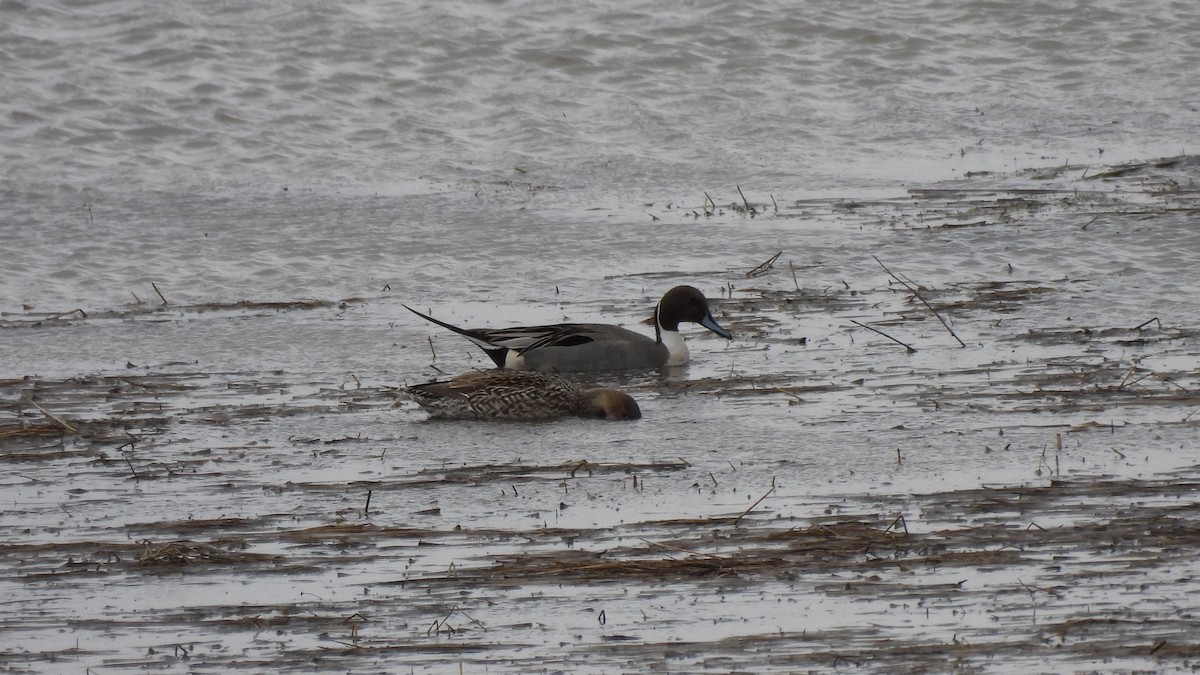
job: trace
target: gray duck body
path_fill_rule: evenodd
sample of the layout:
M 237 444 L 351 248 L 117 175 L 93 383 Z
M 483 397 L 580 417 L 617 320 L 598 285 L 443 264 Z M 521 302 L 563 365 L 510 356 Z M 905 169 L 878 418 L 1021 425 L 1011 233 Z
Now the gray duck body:
M 679 329 L 680 322 L 695 322 L 727 340 L 733 337 L 713 319 L 706 297 L 692 286 L 677 286 L 666 293 L 656 307 L 654 316 L 655 334 L 652 338 L 615 325 L 586 323 L 573 323 L 494 329 L 463 329 L 405 307 L 422 318 L 464 336 L 482 348 L 500 368 L 552 372 L 587 372 L 654 368 L 686 364 L 691 357 Z

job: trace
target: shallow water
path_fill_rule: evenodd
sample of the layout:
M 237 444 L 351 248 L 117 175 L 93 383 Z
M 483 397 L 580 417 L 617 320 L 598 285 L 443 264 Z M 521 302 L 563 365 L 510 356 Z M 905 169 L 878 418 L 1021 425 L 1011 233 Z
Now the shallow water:
M 718 318 L 738 338 L 729 344 L 700 330 L 689 333 L 693 364 L 669 371 L 600 376 L 638 397 L 645 419 L 627 424 L 572 420 L 544 424 L 436 423 L 394 393 L 397 385 L 488 365 L 487 356 L 445 331 L 405 317 L 397 287 L 353 298 L 272 303 L 182 303 L 160 299 L 61 314 L 27 311 L 2 317 L 7 342 L 29 358 L 28 374 L 4 381 L 5 496 L 3 589 L 9 603 L 7 668 L 49 673 L 68 662 L 91 668 L 244 669 L 378 668 L 424 670 L 727 670 L 737 663 L 765 670 L 851 666 L 889 673 L 901 664 L 1005 671 L 1050 663 L 1073 668 L 1185 668 L 1194 657 L 1191 558 L 1196 552 L 1197 305 L 1185 282 L 1193 265 L 1196 159 L 1186 156 L 1077 179 L 1077 168 L 975 177 L 888 199 L 789 201 L 679 216 L 671 227 L 737 232 L 762 247 L 804 233 L 803 256 L 701 262 L 692 270 L 645 274 L 609 267 L 596 290 L 576 281 L 537 297 L 465 300 L 414 275 L 439 317 L 466 324 L 595 319 L 633 324 L 650 311 L 656 290 L 685 280 L 707 289 Z
M 0 235 L 0 462 L 0 596 L 0 668 L 18 672 L 169 670 L 612 671 L 849 668 L 872 670 L 1188 669 L 1195 666 L 1197 399 L 1197 158 L 1179 154 L 1197 131 L 1195 14 L 1179 3 L 1091 3 L 1068 9 L 932 2 L 790 7 L 772 3 L 695 3 L 677 12 L 634 10 L 603 3 L 569 11 L 530 3 L 260 7 L 9 2 L 0 6 Z M 637 397 L 645 415 L 638 423 L 433 424 L 394 388 L 491 363 L 467 342 L 407 313 L 402 302 L 466 326 L 597 320 L 639 326 L 663 292 L 679 282 L 700 286 L 735 341 L 688 330 L 694 361 L 681 370 L 600 377 Z

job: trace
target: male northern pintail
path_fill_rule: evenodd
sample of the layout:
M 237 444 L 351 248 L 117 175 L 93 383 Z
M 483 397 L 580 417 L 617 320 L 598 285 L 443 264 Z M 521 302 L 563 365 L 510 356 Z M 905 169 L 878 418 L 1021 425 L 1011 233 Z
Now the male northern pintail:
M 412 399 L 429 412 L 431 418 L 448 419 L 481 419 L 536 420 L 573 416 L 614 420 L 639 419 L 641 415 L 639 406 L 631 396 L 613 389 L 584 389 L 564 377 L 555 374 L 523 371 L 474 371 L 446 380 L 411 386 L 406 389 Z
M 680 322 L 695 322 L 727 340 L 733 336 L 715 321 L 702 291 L 690 286 L 677 286 L 666 293 L 655 308 L 655 337 L 651 338 L 617 326 L 602 324 L 563 324 L 495 329 L 463 329 L 405 307 L 422 318 L 462 335 L 481 347 L 500 368 L 560 372 L 579 372 L 652 368 L 681 365 L 689 361 L 689 351 L 679 330 Z

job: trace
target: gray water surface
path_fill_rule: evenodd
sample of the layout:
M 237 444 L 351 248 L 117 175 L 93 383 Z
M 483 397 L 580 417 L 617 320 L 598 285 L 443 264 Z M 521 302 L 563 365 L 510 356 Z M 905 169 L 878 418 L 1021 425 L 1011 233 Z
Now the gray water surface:
M 0 668 L 23 672 L 407 670 L 493 672 L 791 671 L 852 666 L 872 670 L 1185 669 L 1194 661 L 1197 433 L 1198 231 L 1196 136 L 1200 17 L 1185 3 L 949 3 L 690 3 L 659 11 L 602 2 L 572 8 L 533 3 L 2 3 L 0 11 L 0 421 L 0 597 Z M 491 365 L 479 349 L 405 311 L 402 303 L 466 327 L 599 320 L 640 330 L 664 290 L 684 282 L 703 289 L 734 341 L 686 330 L 694 361 L 683 369 L 601 376 L 637 397 L 645 417 L 636 423 L 437 424 L 396 394 L 396 387 Z

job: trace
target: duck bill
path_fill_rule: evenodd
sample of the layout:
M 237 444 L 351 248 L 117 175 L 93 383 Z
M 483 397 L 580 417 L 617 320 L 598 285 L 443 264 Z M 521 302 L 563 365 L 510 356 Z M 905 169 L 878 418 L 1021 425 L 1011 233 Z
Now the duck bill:
M 710 312 L 698 323 L 704 327 L 723 338 L 728 340 L 732 340 L 732 334 L 730 333 L 719 325 Z

